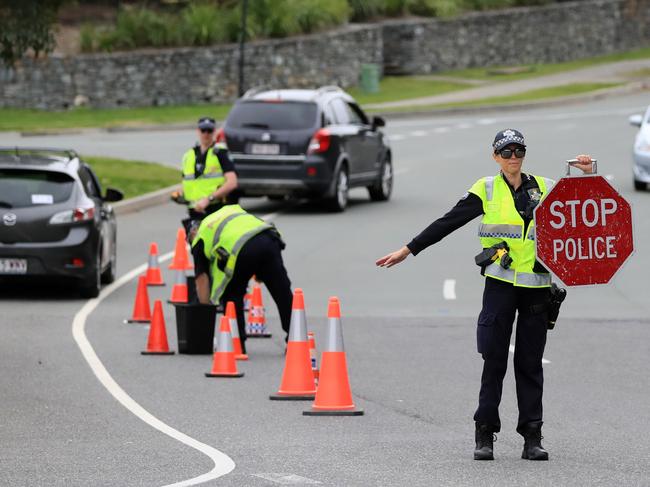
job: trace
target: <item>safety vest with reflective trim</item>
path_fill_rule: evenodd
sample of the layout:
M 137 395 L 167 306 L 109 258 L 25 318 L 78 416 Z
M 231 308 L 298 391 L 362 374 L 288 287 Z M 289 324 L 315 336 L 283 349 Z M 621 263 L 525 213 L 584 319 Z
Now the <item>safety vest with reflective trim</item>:
M 218 147 L 215 145 L 207 150 L 204 173 L 196 177 L 195 170 L 196 156 L 194 147 L 187 151 L 183 157 L 183 179 L 182 184 L 184 197 L 189 203 L 189 207 L 192 209 L 197 201 L 215 192 L 218 188 L 224 184 L 225 180 L 221 165 L 215 151 Z
M 516 286 L 534 288 L 549 287 L 551 283 L 550 274 L 532 272 L 535 264 L 535 232 L 534 219 L 530 223 L 524 236 L 524 221 L 516 209 L 513 196 L 504 177 L 500 174 L 496 176 L 480 178 L 468 191 L 478 196 L 482 200 L 484 214 L 478 232 L 482 248 L 488 248 L 500 242 L 506 242 L 510 248 L 509 253 L 513 261 L 509 269 L 501 268 L 499 259 L 485 267 L 484 274 L 489 277 L 512 283 Z M 554 180 L 531 175 L 537 182 L 543 199 L 554 183 Z
M 204 255 L 211 261 L 211 301 L 216 304 L 219 300 L 233 275 L 238 255 L 243 246 L 254 236 L 265 230 L 273 228 L 274 227 L 255 216 L 248 213 L 238 205 L 227 205 L 202 220 L 196 236 L 192 243 L 193 247 L 203 240 Z M 222 271 L 218 265 L 219 259 L 218 248 L 222 248 L 227 254 L 227 259 Z

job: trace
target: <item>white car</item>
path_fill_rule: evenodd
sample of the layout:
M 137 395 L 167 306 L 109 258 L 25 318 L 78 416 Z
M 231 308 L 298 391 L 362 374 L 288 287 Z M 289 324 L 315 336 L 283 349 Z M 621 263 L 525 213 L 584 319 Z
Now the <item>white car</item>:
M 634 178 L 634 186 L 636 190 L 645 190 L 650 182 L 650 106 L 644 115 L 639 114 L 628 117 L 630 124 L 639 128 L 634 145 L 633 154 L 634 164 L 633 168 Z

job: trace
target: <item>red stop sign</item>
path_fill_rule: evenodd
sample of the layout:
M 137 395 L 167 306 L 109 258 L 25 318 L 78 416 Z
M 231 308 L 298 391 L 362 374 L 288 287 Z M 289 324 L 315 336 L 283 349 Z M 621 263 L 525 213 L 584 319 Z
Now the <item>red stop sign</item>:
M 560 179 L 535 210 L 535 225 L 537 258 L 567 286 L 607 284 L 613 276 L 633 252 L 633 239 L 631 206 L 609 183 L 603 176 L 583 176 L 567 177 Z

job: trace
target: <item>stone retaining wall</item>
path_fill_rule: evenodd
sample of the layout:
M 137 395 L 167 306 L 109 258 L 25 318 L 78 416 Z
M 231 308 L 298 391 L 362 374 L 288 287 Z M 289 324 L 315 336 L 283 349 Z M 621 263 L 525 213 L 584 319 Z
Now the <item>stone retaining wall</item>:
M 96 107 L 143 106 L 189 104 L 231 100 L 237 97 L 239 53 L 238 45 L 231 44 L 205 48 L 191 48 L 133 51 L 108 54 L 88 54 L 68 58 L 54 57 L 37 60 L 25 59 L 15 70 L 0 72 L 0 106 L 54 109 L 70 107 L 78 96 L 86 97 L 90 105 Z M 381 25 L 367 26 L 352 26 L 330 33 L 279 40 L 248 43 L 245 52 L 245 78 L 247 86 L 298 87 L 313 87 L 331 84 L 349 86 L 357 84 L 361 64 L 367 62 L 383 64 L 383 53 Z
M 389 74 L 427 74 L 443 70 L 502 65 L 562 62 L 633 49 L 650 44 L 650 0 L 592 0 L 557 4 L 540 7 L 529 7 L 470 14 L 453 19 L 437 20 L 387 21 L 383 29 L 384 51 L 384 73 Z

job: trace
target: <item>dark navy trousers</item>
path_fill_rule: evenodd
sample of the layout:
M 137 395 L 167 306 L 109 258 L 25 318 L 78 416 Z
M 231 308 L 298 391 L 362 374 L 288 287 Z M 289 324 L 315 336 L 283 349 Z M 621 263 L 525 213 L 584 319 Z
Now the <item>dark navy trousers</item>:
M 482 356 L 484 361 L 479 398 L 479 404 L 474 416 L 476 422 L 488 425 L 496 432 L 500 432 L 501 424 L 498 410 L 502 395 L 503 380 L 506 373 L 514 321 L 517 315 L 514 360 L 514 371 L 516 382 L 516 390 L 519 413 L 517 431 L 521 433 L 526 425 L 542 425 L 543 370 L 542 359 L 546 342 L 548 315 L 546 304 L 548 300 L 549 288 L 530 288 L 516 287 L 509 283 L 486 277 L 483 298 L 483 307 L 478 319 L 477 334 L 478 351 Z
M 232 278 L 226 287 L 220 301 L 223 306 L 229 301 L 233 301 L 235 305 L 240 337 L 244 351 L 246 336 L 243 300 L 250 280 L 253 275 L 265 284 L 277 306 L 283 328 L 288 337 L 291 315 L 292 297 L 291 284 L 281 254 L 282 246 L 281 241 L 268 231 L 264 231 L 250 239 L 242 248 L 238 255 Z

